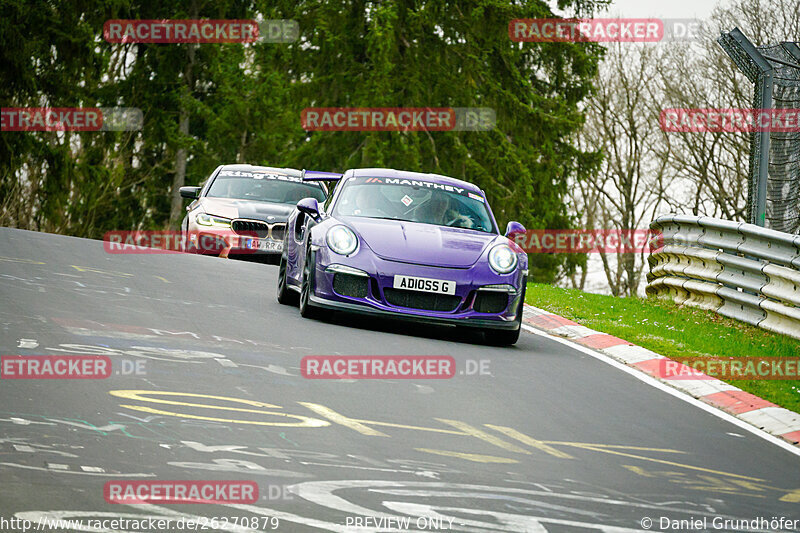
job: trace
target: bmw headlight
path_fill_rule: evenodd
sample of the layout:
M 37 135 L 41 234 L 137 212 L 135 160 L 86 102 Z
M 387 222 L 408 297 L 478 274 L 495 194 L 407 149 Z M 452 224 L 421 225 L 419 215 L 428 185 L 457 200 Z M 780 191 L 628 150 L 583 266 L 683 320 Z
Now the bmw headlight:
M 357 238 L 353 231 L 343 225 L 336 225 L 329 229 L 326 236 L 326 242 L 331 250 L 338 254 L 347 256 L 351 254 L 356 250 L 358 243 Z
M 220 217 L 212 216 L 205 213 L 201 213 L 197 215 L 196 220 L 197 224 L 205 226 L 214 226 L 231 227 L 231 219 Z
M 488 260 L 491 267 L 494 271 L 500 274 L 507 274 L 511 272 L 517 267 L 518 261 L 517 255 L 507 244 L 500 244 L 491 249 L 488 256 Z

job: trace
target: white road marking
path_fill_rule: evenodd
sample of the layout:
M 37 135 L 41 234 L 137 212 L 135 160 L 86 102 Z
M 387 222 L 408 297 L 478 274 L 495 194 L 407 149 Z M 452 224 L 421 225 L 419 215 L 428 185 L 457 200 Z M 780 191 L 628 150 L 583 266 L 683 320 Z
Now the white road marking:
M 567 340 L 538 330 L 523 323 L 522 328 L 531 333 L 560 343 L 597 359 L 627 373 L 645 383 L 652 386 L 739 427 L 795 455 L 800 457 L 800 448 L 794 446 L 788 442 L 772 435 L 744 421 L 699 400 L 681 391 L 663 383 L 643 372 L 619 362 L 607 355 Z
M 54 423 L 48 422 L 44 422 L 32 421 L 25 419 L 17 417 L 11 417 L 7 419 L 0 418 L 0 422 L 11 422 L 17 425 L 29 425 L 33 424 L 48 425 L 57 425 Z
M 155 477 L 155 474 L 139 473 L 126 474 L 122 473 L 105 473 L 89 472 L 73 471 L 69 470 L 67 465 L 55 465 L 48 463 L 48 466 L 53 466 L 64 467 L 62 468 L 46 468 L 5 462 L 1 462 L 0 466 L 5 466 L 55 473 L 86 475 L 109 477 Z
M 32 349 L 37 348 L 39 345 L 38 341 L 34 339 L 19 339 L 17 348 Z

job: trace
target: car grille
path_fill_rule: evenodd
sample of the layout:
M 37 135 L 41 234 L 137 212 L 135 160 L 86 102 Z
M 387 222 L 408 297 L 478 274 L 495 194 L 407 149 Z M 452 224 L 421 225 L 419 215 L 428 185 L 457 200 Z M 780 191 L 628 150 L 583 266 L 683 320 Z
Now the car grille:
M 461 300 L 460 296 L 439 294 L 390 288 L 384 288 L 384 294 L 387 302 L 392 305 L 400 307 L 432 311 L 445 312 L 450 312 L 456 309 Z
M 500 313 L 504 311 L 508 305 L 509 301 L 509 295 L 505 292 L 486 292 L 478 291 L 475 299 L 474 308 L 475 311 L 483 313 Z
M 367 297 L 368 292 L 369 277 L 359 276 L 343 273 L 335 273 L 333 280 L 333 288 L 335 292 L 343 296 L 361 298 Z
M 241 235 L 252 236 L 256 236 L 259 238 L 266 238 L 269 234 L 269 225 L 265 222 L 246 220 L 241 220 L 237 219 L 237 220 L 232 221 L 231 227 L 234 232 Z
M 271 239 L 278 241 L 283 241 L 284 239 L 286 229 L 286 225 L 282 223 L 272 225 L 271 230 Z
M 240 219 L 232 220 L 231 228 L 237 234 L 263 239 L 268 237 L 276 241 L 283 241 L 285 236 L 286 224 L 284 223 L 269 224 L 261 221 Z

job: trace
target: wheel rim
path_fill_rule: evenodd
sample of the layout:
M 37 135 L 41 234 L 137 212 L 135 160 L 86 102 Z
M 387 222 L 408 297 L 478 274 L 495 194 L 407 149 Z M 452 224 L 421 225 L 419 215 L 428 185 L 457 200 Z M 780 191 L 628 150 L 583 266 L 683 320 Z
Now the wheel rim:
M 303 280 L 301 288 L 301 303 L 304 309 L 307 307 L 310 294 L 310 271 L 309 264 L 310 254 L 306 259 L 303 271 Z
M 279 294 L 283 292 L 285 287 L 286 281 L 285 277 L 286 273 L 286 267 L 285 260 L 281 257 L 279 269 L 279 279 L 278 290 Z

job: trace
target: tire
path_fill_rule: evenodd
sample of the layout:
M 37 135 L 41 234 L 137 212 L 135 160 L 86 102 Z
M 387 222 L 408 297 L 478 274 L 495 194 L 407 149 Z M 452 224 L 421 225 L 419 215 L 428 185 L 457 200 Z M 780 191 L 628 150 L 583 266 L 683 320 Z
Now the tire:
M 281 254 L 279 262 L 278 282 L 277 291 L 277 300 L 280 304 L 287 305 L 296 305 L 298 300 L 297 294 L 293 290 L 288 287 L 286 277 L 287 264 L 285 256 Z
M 522 327 L 517 327 L 516 329 L 510 330 L 486 330 L 484 333 L 487 343 L 493 346 L 509 346 L 513 345 L 518 341 Z
M 190 235 L 187 229 L 185 232 L 182 228 L 181 233 L 181 253 L 187 253 L 196 254 L 197 252 L 196 247 L 190 244 L 189 239 Z
M 310 300 L 310 296 L 312 291 L 312 287 L 314 271 L 314 266 L 312 263 L 313 256 L 309 247 L 303 269 L 299 307 L 300 313 L 303 318 L 313 319 L 319 316 L 318 309 L 311 305 Z
M 505 330 L 490 329 L 484 330 L 484 336 L 487 343 L 494 346 L 509 346 L 513 345 L 518 341 L 521 331 L 522 318 L 523 314 L 526 288 L 526 283 L 524 283 L 522 294 L 518 308 L 517 316 L 515 322 L 517 328 Z

